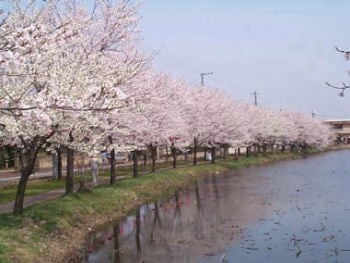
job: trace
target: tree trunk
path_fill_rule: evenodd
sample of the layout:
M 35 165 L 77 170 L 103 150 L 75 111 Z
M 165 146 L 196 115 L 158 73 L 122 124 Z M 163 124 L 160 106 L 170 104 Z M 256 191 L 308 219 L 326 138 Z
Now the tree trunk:
M 235 150 L 234 159 L 237 160 L 238 160 L 238 150 L 237 149 Z
M 250 146 L 246 147 L 246 157 L 249 157 L 250 153 L 250 147 L 248 147 Z
M 16 215 L 22 214 L 24 201 L 25 192 L 28 180 L 33 171 L 35 165 L 37 154 L 40 148 L 36 149 L 31 149 L 27 152 L 23 154 L 22 150 L 20 153 L 21 165 L 21 176 L 17 189 L 17 191 L 14 205 L 13 214 Z
M 294 150 L 294 144 L 290 144 L 290 152 L 293 152 Z
M 211 149 L 211 153 L 212 157 L 211 163 L 215 163 L 216 155 L 216 150 L 214 144 Z
M 156 155 L 157 147 L 152 145 L 151 143 L 151 150 L 152 166 L 152 172 L 155 172 L 156 170 Z
M 31 173 L 26 172 L 22 172 L 21 176 L 17 189 L 16 197 L 13 211 L 14 215 L 22 214 L 23 210 L 23 205 L 24 201 L 25 191 L 28 180 Z
M 147 165 L 147 153 L 144 149 L 143 154 L 143 165 L 145 169 Z
M 67 148 L 67 165 L 66 184 L 66 194 L 72 193 L 74 190 L 74 150 L 69 148 Z
M 44 137 L 36 137 L 31 143 L 27 143 L 21 135 L 19 137 L 22 143 L 23 148 L 21 147 L 19 151 L 19 156 L 21 167 L 21 177 L 17 189 L 13 210 L 13 214 L 16 215 L 23 213 L 23 208 L 25 192 L 28 180 L 34 169 L 38 154 L 42 146 L 47 140 L 49 138 L 54 134 L 53 130 L 48 136 Z
M 173 167 L 175 170 L 177 163 L 176 156 L 177 158 L 176 153 L 176 149 L 174 145 L 175 144 L 172 144 L 172 148 L 171 148 L 173 159 Z
M 138 177 L 138 159 L 137 152 L 135 149 L 133 152 L 133 177 L 136 178 Z
M 194 141 L 193 152 L 193 164 L 196 165 L 197 163 L 197 139 L 198 138 L 194 137 Z
M 84 167 L 84 159 L 83 159 L 79 158 L 81 159 L 77 162 L 77 169 L 80 175 L 79 187 L 78 192 L 80 192 L 86 190 L 86 175 Z
M 168 146 L 164 147 L 166 148 L 166 157 L 165 166 L 168 164 L 169 156 Z
M 61 180 L 62 176 L 62 153 L 61 148 L 56 148 L 57 158 L 57 179 L 60 180 Z
M 207 159 L 207 148 L 205 145 L 204 150 L 204 161 L 208 160 Z
M 225 145 L 223 147 L 223 158 L 225 161 L 227 157 L 228 147 L 229 146 Z
M 58 159 L 56 154 L 53 154 L 51 155 L 52 159 L 52 179 L 57 180 L 58 178 Z
M 116 166 L 115 153 L 115 149 L 112 149 L 110 153 L 110 185 L 114 185 L 116 180 Z
M 239 146 L 237 151 L 238 155 L 239 157 L 241 154 L 241 150 Z

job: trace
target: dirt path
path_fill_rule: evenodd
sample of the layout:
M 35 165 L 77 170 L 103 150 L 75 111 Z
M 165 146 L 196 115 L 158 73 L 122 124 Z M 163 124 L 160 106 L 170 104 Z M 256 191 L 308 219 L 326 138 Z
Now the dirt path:
M 32 205 L 57 198 L 61 196 L 65 193 L 65 189 L 58 189 L 36 195 L 25 197 L 24 204 L 24 208 L 25 208 Z M 13 209 L 14 203 L 14 201 L 11 201 L 11 202 L 0 204 L 0 214 L 2 214 L 11 213 Z
M 24 200 L 24 208 L 28 207 L 32 205 L 37 204 L 57 198 L 65 194 L 65 190 L 66 189 L 62 188 L 61 189 L 57 189 L 39 194 L 25 197 Z M 15 202 L 11 200 L 11 202 L 0 204 L 0 214 L 4 214 L 11 213 Z M 109 178 L 100 178 L 98 184 L 101 185 L 105 185 L 109 183 Z M 171 169 L 173 168 L 165 167 L 163 168 L 159 168 L 158 171 Z M 117 176 L 117 179 L 121 179 L 129 176 Z M 77 185 L 74 185 L 74 189 L 79 189 L 79 184 L 75 184 Z M 186 166 L 187 165 L 177 165 L 178 168 Z M 145 174 L 140 171 L 140 175 L 144 175 Z M 12 175 L 16 173 L 11 173 Z
M 25 197 L 24 202 L 24 208 L 28 207 L 32 205 L 55 199 L 65 194 L 65 189 L 61 188 L 62 189 L 57 189 L 39 194 L 31 196 Z M 0 214 L 2 214 L 11 213 L 13 209 L 14 203 L 14 201 L 11 201 L 11 202 L 0 204 Z M 104 185 L 109 183 L 109 178 L 100 178 L 98 184 L 100 185 Z M 74 185 L 74 189 L 78 189 L 79 188 L 79 184 Z M 122 179 L 126 176 L 122 176 L 118 177 L 118 179 Z
M 24 208 L 26 208 L 32 205 L 51 200 L 59 197 L 65 194 L 65 189 L 61 188 L 62 189 L 57 189 L 50 191 L 44 192 L 40 194 L 25 197 L 24 202 Z M 11 202 L 0 204 L 0 214 L 2 214 L 11 213 L 13 209 L 14 203 L 14 201 L 11 201 Z M 98 184 L 101 185 L 105 185 L 109 183 L 109 178 L 100 178 Z M 160 168 L 156 171 L 168 170 L 173 168 L 165 167 L 164 168 Z M 122 179 L 127 177 L 129 176 L 117 176 L 117 180 Z M 178 165 L 177 168 L 187 167 L 186 166 L 186 165 Z M 79 188 L 79 184 L 74 185 L 74 189 L 78 189 Z M 197 164 L 205 164 L 205 162 L 200 162 Z M 145 174 L 140 171 L 140 175 L 144 175 Z

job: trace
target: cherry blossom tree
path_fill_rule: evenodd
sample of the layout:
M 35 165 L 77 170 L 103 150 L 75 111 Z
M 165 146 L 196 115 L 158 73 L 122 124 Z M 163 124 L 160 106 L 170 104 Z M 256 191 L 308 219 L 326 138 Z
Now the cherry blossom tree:
M 330 134 L 323 124 L 301 114 L 280 112 L 237 102 L 221 91 L 204 87 L 193 87 L 182 81 L 165 74 L 152 71 L 147 60 L 139 52 L 137 7 L 126 1 L 95 0 L 90 8 L 82 1 L 67 0 L 29 1 L 14 0 L 8 14 L 0 13 L 0 116 L 2 144 L 16 145 L 19 150 L 22 172 L 18 187 L 14 209 L 15 214 L 22 213 L 25 188 L 40 149 L 49 144 L 51 148 L 67 147 L 67 166 L 66 193 L 73 192 L 74 151 L 96 154 L 103 150 L 111 151 L 111 183 L 115 183 L 115 151 L 133 151 L 134 161 L 134 177 L 137 177 L 137 155 L 139 151 L 149 149 L 152 157 L 152 170 L 155 171 L 156 150 L 158 146 L 172 147 L 173 167 L 176 167 L 177 152 L 188 147 L 194 148 L 194 165 L 197 161 L 196 154 L 198 146 L 211 147 L 213 163 L 217 147 L 224 147 L 224 158 L 229 147 L 247 147 L 247 154 L 251 146 L 271 145 L 302 144 L 323 147 L 330 142 Z
M 139 78 L 138 83 L 134 84 L 132 89 L 124 92 L 126 93 L 131 92 L 130 95 L 134 100 L 135 104 L 140 105 L 130 114 L 133 124 L 126 125 L 132 128 L 132 137 L 128 139 L 129 143 L 139 147 L 144 147 L 150 149 L 152 160 L 152 171 L 156 170 L 155 169 L 156 147 L 162 146 L 168 146 L 172 145 L 174 161 L 172 166 L 176 166 L 176 157 L 174 154 L 176 147 L 183 148 L 188 140 L 188 130 L 184 120 L 185 115 L 183 105 L 184 96 L 186 91 L 185 85 L 183 82 L 170 78 L 168 75 L 154 72 L 147 72 Z
M 73 188 L 73 151 L 77 144 L 81 143 L 86 130 L 103 127 L 105 124 L 100 116 L 107 112 L 114 111 L 127 106 L 127 102 L 120 96 L 119 87 L 137 75 L 145 64 L 145 60 L 138 54 L 136 33 L 137 17 L 137 7 L 131 6 L 125 1 L 115 4 L 110 1 L 95 1 L 91 11 L 77 1 L 48 1 L 44 3 L 32 1 L 27 5 L 20 1 L 14 1 L 12 8 L 6 19 L 0 25 L 0 61 L 1 83 L 0 98 L 1 122 L 10 141 L 19 147 L 22 164 L 22 174 L 17 193 L 14 212 L 22 213 L 25 187 L 34 165 L 38 151 L 48 141 L 68 146 L 67 184 L 66 189 L 70 193 Z

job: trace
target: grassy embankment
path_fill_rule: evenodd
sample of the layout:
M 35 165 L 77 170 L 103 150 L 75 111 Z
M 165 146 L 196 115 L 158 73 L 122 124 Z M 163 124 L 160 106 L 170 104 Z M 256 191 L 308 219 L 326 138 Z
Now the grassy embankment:
M 26 197 L 36 195 L 53 190 L 60 189 L 65 189 L 65 177 L 60 180 L 48 179 L 42 179 L 32 180 L 28 182 L 25 194 Z M 16 195 L 17 187 L 17 182 L 10 182 L 3 186 L 0 185 L 0 205 L 14 200 Z M 80 177 L 76 175 L 74 179 L 75 183 L 79 183 Z M 92 177 L 88 175 L 86 178 L 87 181 L 91 181 Z M 103 177 L 108 175 L 102 174 Z
M 61 189 L 65 189 L 65 176 L 61 180 L 47 179 L 43 179 L 31 180 L 28 182 L 25 194 L 26 197 L 36 195 L 53 190 Z M 15 181 L 10 182 L 0 183 L 0 205 L 11 201 L 14 201 L 17 189 L 17 182 Z M 117 168 L 117 176 L 132 176 L 132 164 L 129 165 L 119 166 Z M 105 170 L 101 170 L 100 173 L 99 178 L 104 181 L 108 181 L 109 177 L 108 167 L 105 167 Z M 139 171 L 140 175 L 146 174 L 151 172 L 151 165 L 144 166 L 140 164 Z M 157 169 L 169 168 L 171 165 L 171 160 L 167 164 L 163 163 L 157 163 L 156 165 Z M 91 173 L 87 172 L 85 179 L 87 183 L 92 183 L 92 178 Z M 75 183 L 78 184 L 81 178 L 78 174 L 74 178 Z M 186 165 L 186 162 L 182 161 L 179 161 L 179 165 Z
M 241 157 L 238 161 L 228 160 L 224 161 L 220 160 L 215 164 L 205 164 L 161 171 L 134 179 L 128 178 L 121 180 L 114 186 L 101 186 L 96 188 L 91 192 L 70 194 L 56 199 L 38 204 L 25 209 L 23 216 L 17 217 L 10 215 L 0 215 L 0 262 L 60 262 L 79 249 L 84 241 L 87 233 L 99 225 L 112 221 L 124 216 L 139 205 L 171 195 L 177 189 L 187 186 L 200 175 L 216 172 L 221 172 L 231 169 L 235 169 L 251 165 L 264 164 L 279 160 L 297 158 L 302 155 L 295 153 L 286 153 L 284 154 L 269 154 L 246 158 Z

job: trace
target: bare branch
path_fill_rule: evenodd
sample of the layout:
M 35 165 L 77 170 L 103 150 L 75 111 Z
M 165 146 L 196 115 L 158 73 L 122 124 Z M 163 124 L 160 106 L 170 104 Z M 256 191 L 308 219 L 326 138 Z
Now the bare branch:
M 337 51 L 344 54 L 346 60 L 350 60 L 350 51 L 342 50 L 337 47 L 335 47 L 336 51 Z
M 341 53 L 350 53 L 350 51 L 347 51 L 339 49 L 336 45 L 335 47 L 336 51 L 340 52 Z
M 325 82 L 326 85 L 332 88 L 337 89 L 344 90 L 350 88 L 350 86 L 349 86 L 344 83 L 342 83 L 343 85 L 343 87 L 338 87 L 331 84 L 327 82 Z
M 340 97 L 344 97 L 344 93 L 346 89 L 350 88 L 350 86 L 349 86 L 344 83 L 342 83 L 343 85 L 343 87 L 339 87 L 329 84 L 331 83 L 325 82 L 326 85 L 332 88 L 336 89 L 340 89 L 341 91 L 339 94 Z

